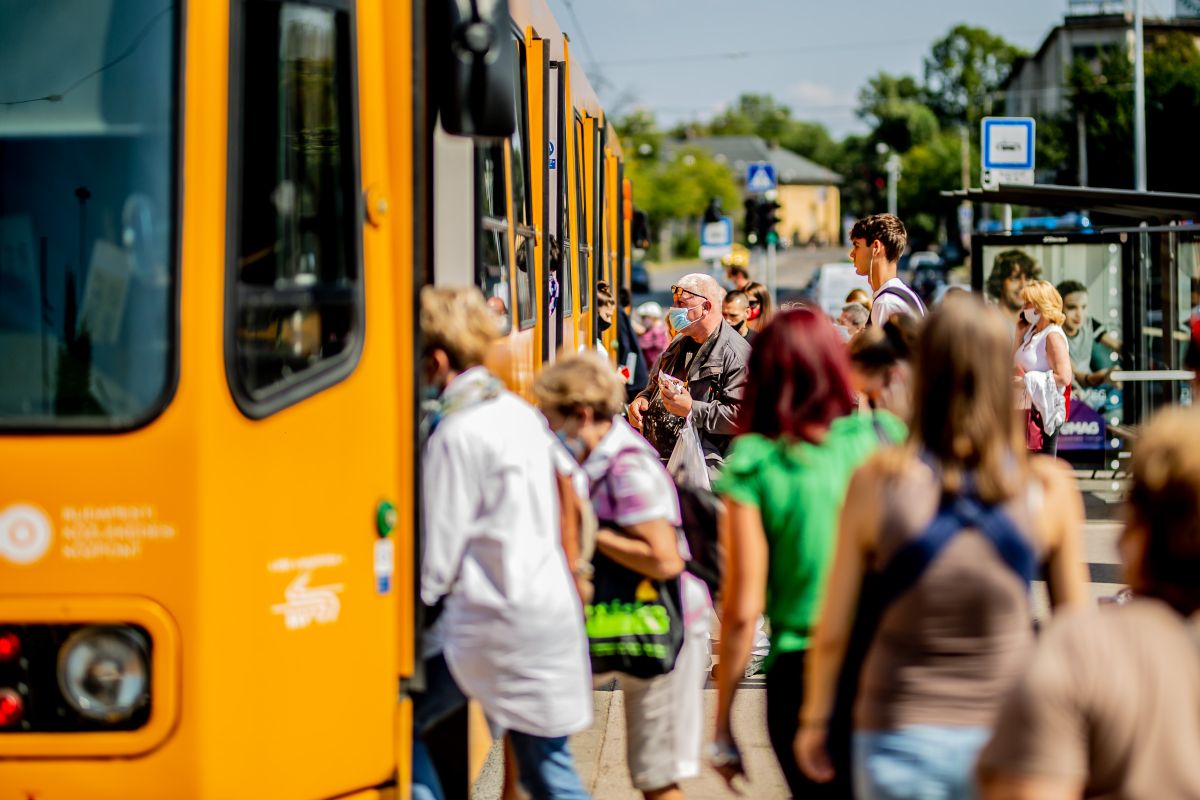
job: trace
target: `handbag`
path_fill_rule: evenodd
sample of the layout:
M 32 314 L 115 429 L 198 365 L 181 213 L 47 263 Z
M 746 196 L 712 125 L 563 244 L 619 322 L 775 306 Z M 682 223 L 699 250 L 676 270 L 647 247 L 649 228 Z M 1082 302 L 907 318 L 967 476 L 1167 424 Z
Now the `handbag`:
M 654 580 L 617 563 L 597 550 L 593 555 L 593 598 L 585 607 L 586 629 L 593 675 L 609 672 L 618 672 L 637 678 L 651 678 L 671 672 L 682 648 L 684 631 L 680 577 L 664 581 Z M 601 519 L 599 527 L 623 533 L 622 525 Z M 607 475 L 599 482 L 608 487 Z M 616 453 L 613 462 L 623 454 Z
M 673 670 L 683 643 L 683 621 L 680 582 L 678 577 L 665 581 L 654 580 L 628 569 L 597 551 L 593 558 L 594 569 L 592 603 L 585 607 L 589 652 L 593 675 L 616 671 L 643 680 L 665 674 Z M 619 530 L 617 526 L 601 523 L 602 527 Z

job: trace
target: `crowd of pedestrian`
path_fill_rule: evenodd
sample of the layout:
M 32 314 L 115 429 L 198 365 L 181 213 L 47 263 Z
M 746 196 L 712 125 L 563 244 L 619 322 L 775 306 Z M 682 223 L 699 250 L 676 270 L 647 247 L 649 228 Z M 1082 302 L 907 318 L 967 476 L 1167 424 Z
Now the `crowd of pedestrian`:
M 836 321 L 809 307 L 774 311 L 768 291 L 747 276 L 729 293 L 709 274 L 688 274 L 672 285 L 670 308 L 600 293 L 597 308 L 607 323 L 627 326 L 617 359 L 590 351 L 561 356 L 543 369 L 534 388 L 539 411 L 508 391 L 481 365 L 496 323 L 475 291 L 426 288 L 421 301 L 424 383 L 432 395 L 423 462 L 425 521 L 421 595 L 434 621 L 426 632 L 426 689 L 414 694 L 416 798 L 443 796 L 422 739 L 437 722 L 472 697 L 511 744 L 511 766 L 532 798 L 586 798 L 567 739 L 590 725 L 593 687 L 623 689 L 629 782 L 649 800 L 683 798 L 683 781 L 699 774 L 706 740 L 708 763 L 735 788 L 745 769 L 732 710 L 738 686 L 764 660 L 767 735 L 793 798 L 1165 798 L 1200 797 L 1200 629 L 1193 618 L 1200 609 L 1200 411 L 1168 411 L 1146 428 L 1134 454 L 1130 508 L 1120 550 L 1134 601 L 1120 607 L 1089 608 L 1083 541 L 1083 501 L 1071 472 L 1052 456 L 1074 390 L 1108 378 L 1082 355 L 1105 334 L 1085 327 L 1086 291 L 1077 284 L 1050 285 L 1014 250 L 989 280 L 998 303 L 955 292 L 931 309 L 898 277 L 898 260 L 908 242 L 900 219 L 885 213 L 859 220 L 850 232 L 852 261 L 872 290 L 849 296 Z M 702 689 L 710 666 L 710 626 L 720 617 L 715 730 L 705 731 Z M 1030 594 L 1034 580 L 1046 580 L 1055 617 L 1037 633 Z M 620 366 L 644 362 L 636 390 Z

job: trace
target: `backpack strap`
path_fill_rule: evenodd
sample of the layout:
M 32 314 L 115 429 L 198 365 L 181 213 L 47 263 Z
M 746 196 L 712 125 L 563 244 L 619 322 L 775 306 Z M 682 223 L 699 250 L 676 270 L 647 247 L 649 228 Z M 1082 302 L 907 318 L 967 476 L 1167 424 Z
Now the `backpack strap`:
M 925 316 L 926 309 L 923 303 L 913 290 L 906 286 L 903 286 L 903 290 L 895 286 L 887 286 L 880 291 L 877 297 L 886 294 L 900 298 L 909 308 L 912 314 L 919 318 Z
M 883 607 L 888 606 L 915 585 L 948 543 L 962 530 L 969 528 L 977 530 L 991 542 L 1006 565 L 1028 586 L 1032 583 L 1036 569 L 1036 558 L 1030 543 L 1022 536 L 1009 516 L 997 505 L 985 505 L 973 494 L 964 494 L 944 500 L 933 520 L 920 537 L 907 543 L 894 554 L 880 574 L 879 598 Z

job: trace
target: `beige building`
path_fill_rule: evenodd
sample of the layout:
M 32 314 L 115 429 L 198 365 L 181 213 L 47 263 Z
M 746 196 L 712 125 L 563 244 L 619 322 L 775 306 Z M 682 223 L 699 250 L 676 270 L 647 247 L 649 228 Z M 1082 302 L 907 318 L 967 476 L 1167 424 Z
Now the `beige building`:
M 739 184 L 744 183 L 747 165 L 757 162 L 769 162 L 775 166 L 778 184 L 776 200 L 780 205 L 779 214 L 781 221 L 777 228 L 780 238 L 802 245 L 811 241 L 822 245 L 839 244 L 841 240 L 840 193 L 841 176 L 793 152 L 774 146 L 755 136 L 697 137 L 680 143 L 671 143 L 668 147 L 695 146 L 710 152 L 717 161 L 728 165 Z M 740 224 L 736 211 L 727 209 Z

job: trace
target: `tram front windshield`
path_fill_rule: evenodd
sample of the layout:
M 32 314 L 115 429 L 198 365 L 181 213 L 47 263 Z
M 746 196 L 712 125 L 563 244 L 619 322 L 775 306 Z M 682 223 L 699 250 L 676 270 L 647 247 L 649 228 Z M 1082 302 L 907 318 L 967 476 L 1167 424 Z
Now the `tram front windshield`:
M 0 233 L 0 427 L 11 429 L 79 428 L 118 429 L 136 426 L 160 411 L 174 383 L 174 285 L 176 270 L 176 159 L 177 3 L 142 0 L 0 0 Z

